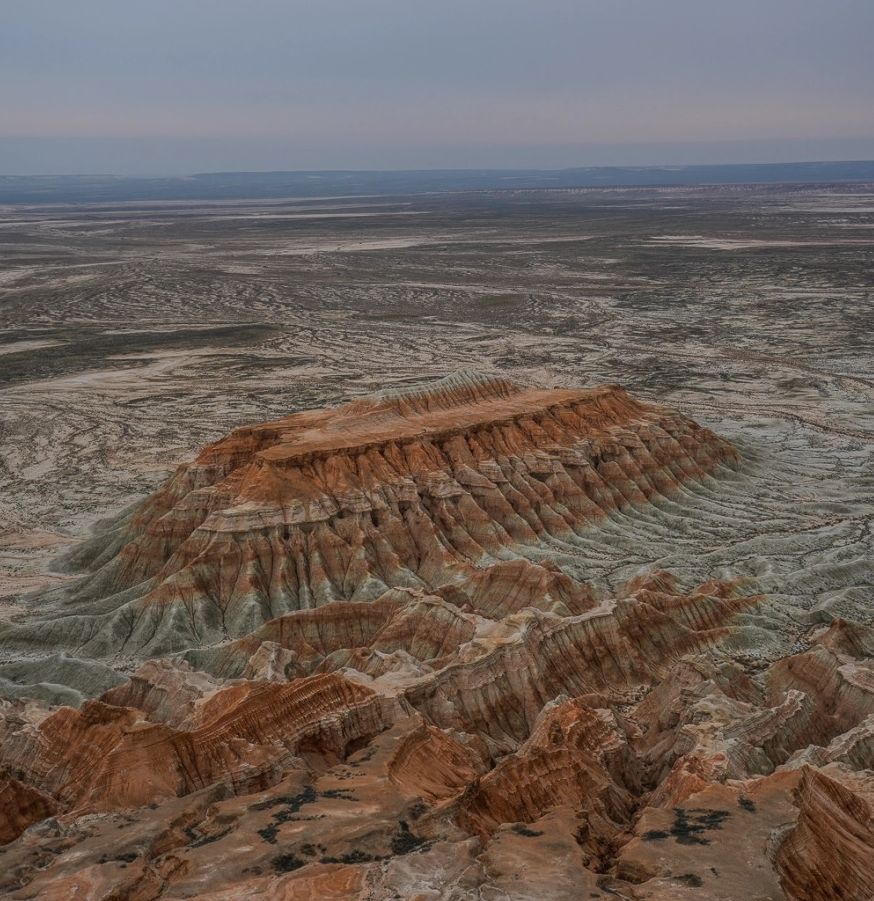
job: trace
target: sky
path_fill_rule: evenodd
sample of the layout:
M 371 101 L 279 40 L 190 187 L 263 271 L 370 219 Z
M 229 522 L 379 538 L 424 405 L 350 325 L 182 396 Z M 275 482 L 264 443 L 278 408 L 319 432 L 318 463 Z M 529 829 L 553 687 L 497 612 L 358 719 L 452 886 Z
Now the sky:
M 93 173 L 146 175 L 235 170 L 560 167 L 874 158 L 874 0 L 308 0 L 0 0 L 0 175 Z

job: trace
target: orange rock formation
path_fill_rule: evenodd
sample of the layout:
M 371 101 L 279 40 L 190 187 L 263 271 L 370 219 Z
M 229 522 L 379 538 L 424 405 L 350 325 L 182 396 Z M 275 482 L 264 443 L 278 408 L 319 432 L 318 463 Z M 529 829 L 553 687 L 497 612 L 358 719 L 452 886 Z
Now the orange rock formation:
M 619 388 L 543 391 L 462 374 L 427 389 L 381 396 L 239 430 L 203 451 L 134 512 L 75 553 L 88 572 L 46 620 L 8 627 L 0 642 L 19 651 L 49 645 L 135 669 L 127 681 L 76 709 L 14 699 L 0 707 L 1 891 L 10 898 L 165 899 L 190 898 L 388 898 L 867 899 L 873 896 L 874 698 L 870 626 L 839 621 L 809 632 L 797 653 L 750 668 L 729 647 L 741 624 L 767 622 L 767 599 L 726 578 L 694 587 L 656 568 L 612 590 L 587 578 L 588 537 L 618 516 L 658 516 L 679 491 L 717 490 L 743 461 L 732 445 L 677 413 L 635 400 Z

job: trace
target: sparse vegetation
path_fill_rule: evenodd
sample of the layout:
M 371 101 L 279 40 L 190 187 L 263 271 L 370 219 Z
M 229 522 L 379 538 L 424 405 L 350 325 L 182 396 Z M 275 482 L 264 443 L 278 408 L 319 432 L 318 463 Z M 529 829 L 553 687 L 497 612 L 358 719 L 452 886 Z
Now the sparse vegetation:
M 279 796 L 267 799 L 254 805 L 251 809 L 260 811 L 274 808 L 281 805 L 285 807 L 286 811 L 293 814 L 299 811 L 304 805 L 314 803 L 317 798 L 315 790 L 312 786 L 307 786 L 303 791 L 295 795 Z
M 356 849 L 352 851 L 336 857 L 328 856 L 323 856 L 320 860 L 321 863 L 337 863 L 352 864 L 370 862 L 377 860 L 384 859 L 368 853 Z
M 353 794 L 349 790 L 341 789 L 328 789 L 320 793 L 322 798 L 336 799 L 348 801 L 353 801 L 357 800 Z
M 290 872 L 302 867 L 307 863 L 291 853 L 286 853 L 273 858 L 272 863 L 273 868 L 276 873 L 283 873 Z
M 276 843 L 278 831 L 278 826 L 274 823 L 256 831 L 265 842 L 272 844 Z
M 426 845 L 426 841 L 410 832 L 409 827 L 406 821 L 400 820 L 398 831 L 392 839 L 391 846 L 393 855 L 404 855 L 420 849 Z
M 412 820 L 417 820 L 428 811 L 429 807 L 423 800 L 419 799 L 411 804 L 408 809 L 408 814 Z
M 726 818 L 730 816 L 729 811 L 710 809 L 698 809 L 688 810 L 681 808 L 674 808 L 674 821 L 669 831 L 659 829 L 646 831 L 641 838 L 647 841 L 655 841 L 662 840 L 672 837 L 680 844 L 698 844 L 705 845 L 710 843 L 710 839 L 705 836 L 706 832 L 719 829 Z
M 695 811 L 687 811 L 681 808 L 674 808 L 675 820 L 671 828 L 671 834 L 679 844 L 709 844 L 711 839 L 704 837 L 703 833 L 720 828 L 722 823 L 730 814 L 726 811 L 713 810 Z

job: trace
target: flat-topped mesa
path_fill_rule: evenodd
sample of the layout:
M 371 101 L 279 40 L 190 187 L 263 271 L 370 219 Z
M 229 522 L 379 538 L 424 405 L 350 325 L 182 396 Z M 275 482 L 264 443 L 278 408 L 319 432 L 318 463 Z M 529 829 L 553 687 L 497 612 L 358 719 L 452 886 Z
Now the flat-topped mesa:
M 316 521 L 347 507 L 359 513 L 362 504 L 374 507 L 374 499 L 361 497 L 363 490 L 416 487 L 409 480 L 451 476 L 457 484 L 444 486 L 443 494 L 465 485 L 465 478 L 501 479 L 500 468 L 511 462 L 516 471 L 527 470 L 536 476 L 550 476 L 562 466 L 594 468 L 604 481 L 615 483 L 612 496 L 597 497 L 595 507 L 623 506 L 623 475 L 635 483 L 626 501 L 641 500 L 689 477 L 699 477 L 734 454 L 728 444 L 679 414 L 634 400 L 618 385 L 589 389 L 527 389 L 502 379 L 491 380 L 463 373 L 441 380 L 428 389 L 390 392 L 334 408 L 299 413 L 271 422 L 243 428 L 205 449 L 186 473 L 194 475 L 196 485 L 226 481 L 238 508 L 250 501 L 264 508 L 292 505 L 282 511 L 297 520 L 309 499 L 321 502 L 305 512 Z M 647 469 L 658 481 L 660 468 L 666 470 L 660 484 L 647 484 Z M 437 484 L 424 485 L 434 495 Z
M 58 631 L 52 640 L 74 642 L 93 654 L 155 655 L 244 636 L 275 616 L 336 601 L 369 602 L 391 589 L 417 589 L 494 620 L 526 605 L 562 615 L 578 615 L 593 606 L 593 594 L 578 573 L 585 568 L 585 534 L 605 516 L 671 494 L 680 484 L 703 479 L 738 457 L 730 444 L 678 413 L 633 399 L 618 385 L 587 389 L 533 389 L 470 373 L 460 373 L 423 387 L 387 392 L 334 408 L 298 413 L 279 420 L 236 430 L 181 469 L 108 539 L 88 549 L 93 573 L 74 591 L 75 614 L 39 628 Z M 553 560 L 557 541 L 564 557 L 580 557 L 575 573 L 564 572 Z
M 360 401 L 330 409 L 299 413 L 272 422 L 240 429 L 200 453 L 197 464 L 238 466 L 248 456 L 276 465 L 293 466 L 324 459 L 339 453 L 360 454 L 372 449 L 428 441 L 437 442 L 501 427 L 520 426 L 523 446 L 537 447 L 552 440 L 560 444 L 582 425 L 594 431 L 640 415 L 651 409 L 631 398 L 620 386 L 607 386 L 595 389 L 523 389 L 503 380 L 477 384 L 478 391 L 437 389 L 434 393 L 414 392 L 409 399 L 399 394 L 390 400 Z M 541 434 L 533 425 L 546 429 Z

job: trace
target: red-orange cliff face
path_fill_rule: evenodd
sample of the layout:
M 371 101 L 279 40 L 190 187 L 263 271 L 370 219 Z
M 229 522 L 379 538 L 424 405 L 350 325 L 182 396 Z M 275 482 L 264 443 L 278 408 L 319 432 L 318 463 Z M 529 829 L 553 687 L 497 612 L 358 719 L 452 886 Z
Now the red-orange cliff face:
M 831 899 L 843 883 L 865 899 L 871 888 L 874 719 L 871 627 L 839 621 L 809 633 L 794 654 L 748 666 L 731 648 L 738 637 L 768 627 L 769 601 L 739 581 L 719 577 L 698 585 L 650 566 L 646 573 L 608 585 L 589 576 L 598 536 L 629 520 L 667 535 L 680 528 L 677 497 L 713 494 L 744 465 L 733 446 L 675 412 L 634 400 L 619 388 L 544 391 L 462 374 L 417 391 L 387 395 L 238 430 L 205 450 L 133 513 L 76 553 L 89 572 L 49 618 L 6 628 L 0 642 L 15 649 L 51 648 L 135 668 L 127 680 L 76 709 L 14 699 L 0 705 L 0 892 L 11 898 L 164 899 L 430 898 Z

